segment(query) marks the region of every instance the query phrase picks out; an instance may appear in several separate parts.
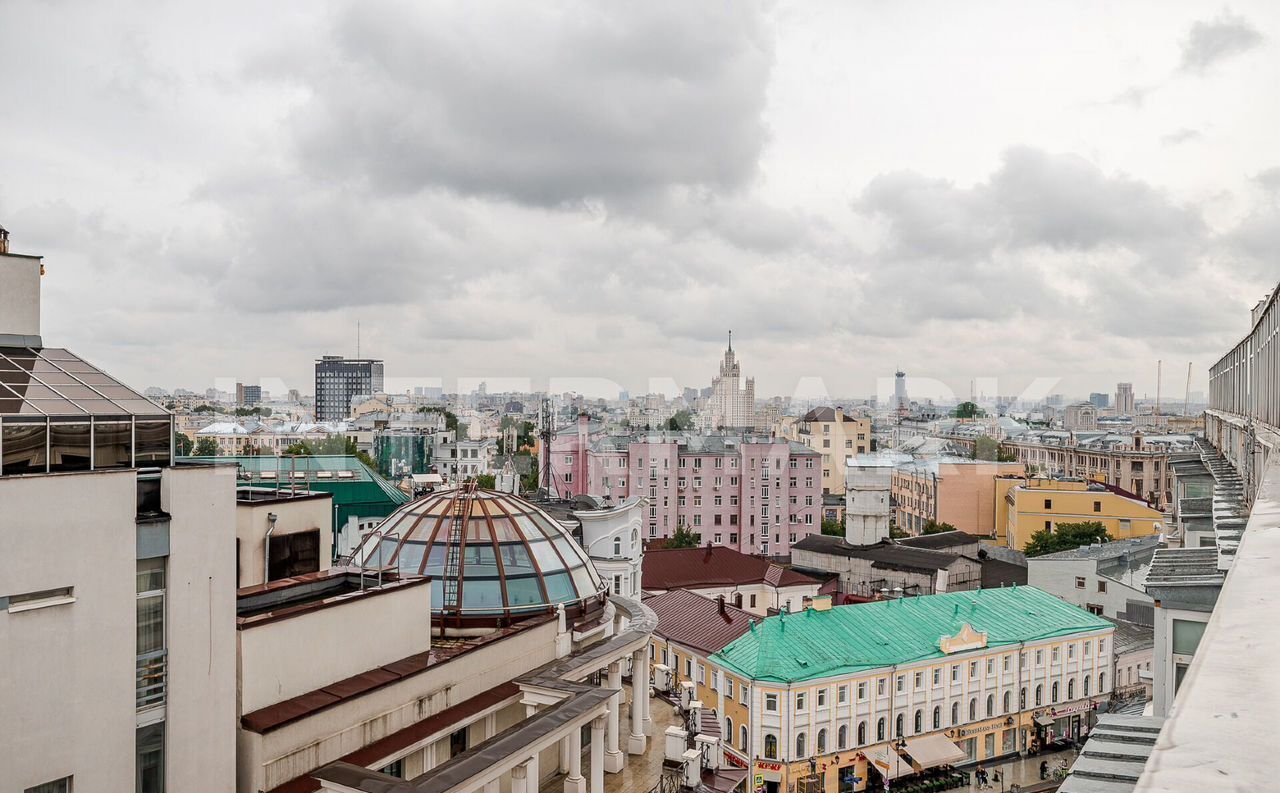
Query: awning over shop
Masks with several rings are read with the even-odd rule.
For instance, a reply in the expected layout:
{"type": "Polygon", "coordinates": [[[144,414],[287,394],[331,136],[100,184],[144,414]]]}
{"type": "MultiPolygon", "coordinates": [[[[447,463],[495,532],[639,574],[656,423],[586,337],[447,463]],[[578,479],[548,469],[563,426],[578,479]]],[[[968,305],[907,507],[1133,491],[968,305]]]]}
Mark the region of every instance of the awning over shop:
{"type": "Polygon", "coordinates": [[[905,758],[886,747],[870,755],[871,762],[886,780],[890,780],[915,773],[916,769],[905,758]]]}
{"type": "Polygon", "coordinates": [[[1051,727],[1055,724],[1055,720],[1053,717],[1043,714],[1035,716],[1034,720],[1037,725],[1044,727],[1051,727]]]}
{"type": "Polygon", "coordinates": [[[967,754],[943,734],[936,733],[906,739],[905,751],[921,770],[949,764],[954,764],[967,759],[967,754]]]}

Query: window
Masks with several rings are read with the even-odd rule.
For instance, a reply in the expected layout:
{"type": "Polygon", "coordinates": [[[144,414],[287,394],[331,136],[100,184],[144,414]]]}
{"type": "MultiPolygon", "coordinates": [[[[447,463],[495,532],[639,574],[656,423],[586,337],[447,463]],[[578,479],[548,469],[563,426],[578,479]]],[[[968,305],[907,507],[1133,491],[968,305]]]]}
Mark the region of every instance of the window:
{"type": "Polygon", "coordinates": [[[726,676],[725,679],[725,690],[726,698],[730,699],[734,698],[735,681],[733,679],[726,676]]]}
{"type": "Polygon", "coordinates": [[[1106,639],[1101,637],[1098,641],[1098,654],[1101,655],[1105,654],[1106,650],[1106,639]]]}
{"type": "Polygon", "coordinates": [[[817,707],[821,708],[826,706],[827,694],[827,688],[819,688],[816,693],[817,707]]]}
{"type": "Polygon", "coordinates": [[[1010,670],[1011,656],[1007,654],[1002,657],[1002,671],[1007,672],[1010,670]]]}
{"type": "Polygon", "coordinates": [[[986,674],[990,675],[994,674],[994,659],[989,657],[986,661],[986,674]]]}
{"type": "Polygon", "coordinates": [[[764,699],[764,707],[767,712],[778,712],[778,698],[776,694],[765,694],[764,699]]]}
{"type": "Polygon", "coordinates": [[[1011,691],[1006,690],[1003,695],[1003,712],[1006,713],[1010,712],[1011,708],[1011,691]]]}
{"type": "Polygon", "coordinates": [[[913,688],[917,690],[923,687],[923,671],[915,671],[913,678],[913,688]]]}
{"type": "Polygon", "coordinates": [[[724,733],[728,738],[731,745],[732,743],[732,738],[734,734],[732,718],[726,716],[725,722],[724,733]]]}
{"type": "Polygon", "coordinates": [[[939,686],[941,682],[941,668],[935,667],[932,671],[932,682],[934,686],[939,686]]]}
{"type": "Polygon", "coordinates": [[[1100,593],[1107,593],[1107,583],[1103,580],[1099,580],[1097,583],[1097,591],[1100,593]]]}
{"type": "Polygon", "coordinates": [[[72,777],[68,776],[60,779],[44,783],[31,787],[25,789],[24,793],[72,793],[72,777]]]}
{"type": "Polygon", "coordinates": [[[919,734],[923,732],[923,712],[921,709],[917,709],[914,714],[913,725],[913,734],[919,734]]]}
{"type": "Polygon", "coordinates": [[[817,734],[816,745],[816,753],[820,755],[826,753],[827,749],[827,731],[825,728],[819,730],[817,734]]]}
{"type": "Polygon", "coordinates": [[[1052,499],[1044,499],[1044,508],[1047,510],[1052,508],[1052,499]]]}
{"type": "Polygon", "coordinates": [[[1071,659],[1075,657],[1075,646],[1074,642],[1067,645],[1068,659],[1071,659]]]}
{"type": "Polygon", "coordinates": [[[951,681],[954,683],[959,681],[959,665],[951,665],[951,681]]]}
{"type": "Polygon", "coordinates": [[[951,724],[954,726],[960,722],[959,702],[953,702],[951,706],[951,724]]]}
{"type": "Polygon", "coordinates": [[[866,701],[867,697],[867,686],[866,682],[858,682],[857,685],[856,694],[858,702],[866,701]]]}
{"type": "Polygon", "coordinates": [[[693,675],[693,663],[692,658],[685,658],[685,674],[687,678],[692,679],[693,675]]]}
{"type": "Polygon", "coordinates": [[[837,734],[837,748],[842,750],[847,748],[848,744],[848,726],[843,724],[839,726],[837,734]]]}
{"type": "Polygon", "coordinates": [[[1056,703],[1059,701],[1059,683],[1056,681],[1052,683],[1051,692],[1051,702],[1056,703]]]}
{"type": "Polygon", "coordinates": [[[621,556],[621,537],[615,537],[613,541],[613,555],[616,557],[621,556]]]}
{"type": "Polygon", "coordinates": [[[1102,510],[1102,506],[1101,501],[1093,501],[1093,511],[1096,513],[1100,513],[1102,510]]]}
{"type": "Polygon", "coordinates": [[[1035,653],[1035,665],[1038,667],[1043,665],[1043,650],[1037,649],[1035,653]]]}
{"type": "MultiPolygon", "coordinates": [[[[1098,690],[1099,694],[1106,693],[1106,688],[1105,683],[1106,677],[1105,672],[1101,672],[1098,676],[1098,690]]],[[[1088,693],[1086,690],[1086,694],[1088,693]]]]}
{"type": "Polygon", "coordinates": [[[903,693],[905,690],[905,675],[897,675],[895,683],[895,689],[897,693],[903,693]]]}
{"type": "Polygon", "coordinates": [[[977,661],[971,661],[969,664],[969,679],[975,679],[978,675],[978,665],[977,661]]]}
{"type": "Polygon", "coordinates": [[[795,756],[797,760],[808,756],[806,750],[806,737],[805,733],[801,732],[796,735],[796,752],[795,756]]]}
{"type": "Polygon", "coordinates": [[[934,706],[932,714],[932,728],[935,730],[941,729],[941,710],[940,706],[934,706]]]}
{"type": "Polygon", "coordinates": [[[876,682],[877,696],[885,696],[885,688],[886,678],[878,678],[876,682]]]}
{"type": "Polygon", "coordinates": [[[1075,678],[1068,679],[1067,688],[1067,699],[1071,700],[1075,699],[1075,678]]]}
{"type": "Polygon", "coordinates": [[[1043,703],[1043,684],[1038,684],[1035,689],[1035,698],[1034,700],[1035,706],[1040,707],[1043,703]]]}
{"type": "Polygon", "coordinates": [[[994,694],[988,694],[986,701],[986,706],[985,715],[989,718],[995,715],[995,701],[994,694]]]}
{"type": "Polygon", "coordinates": [[[1055,646],[1051,650],[1051,657],[1052,663],[1058,663],[1060,656],[1060,647],[1055,646]]]}
{"type": "Polygon", "coordinates": [[[795,710],[798,712],[802,712],[806,710],[807,698],[806,694],[803,692],[797,692],[795,695],[795,710]]]}
{"type": "Polygon", "coordinates": [[[886,722],[884,717],[880,717],[877,722],[876,732],[877,736],[876,740],[881,741],[885,740],[885,734],[886,722]]]}
{"type": "Polygon", "coordinates": [[[905,719],[904,714],[900,713],[896,715],[895,724],[895,737],[901,737],[904,735],[905,719]]]}
{"type": "Polygon", "coordinates": [[[18,594],[7,597],[0,597],[0,608],[7,608],[8,613],[14,613],[76,602],[72,587],[63,587],[52,589],[18,594]]]}
{"type": "Polygon", "coordinates": [[[973,721],[977,719],[977,701],[976,696],[970,699],[968,711],[969,713],[969,720],[973,721]]]}
{"type": "Polygon", "coordinates": [[[867,725],[865,721],[863,721],[858,723],[857,734],[857,745],[866,745],[866,729],[867,725]]]}
{"type": "Polygon", "coordinates": [[[745,753],[748,749],[748,729],[745,724],[740,726],[740,747],[745,753]]]}
{"type": "Polygon", "coordinates": [[[838,704],[843,704],[847,701],[848,685],[842,685],[837,687],[837,700],[838,704]]]}
{"type": "Polygon", "coordinates": [[[768,759],[777,759],[778,755],[777,744],[777,737],[772,734],[765,734],[764,739],[764,756],[768,759]]]}
{"type": "Polygon", "coordinates": [[[1019,709],[1021,710],[1025,710],[1027,705],[1027,690],[1025,686],[1020,688],[1019,709]]]}
{"type": "Polygon", "coordinates": [[[1086,578],[1078,576],[1075,579],[1075,587],[1078,589],[1085,589],[1086,583],[1086,578]]]}
{"type": "Polygon", "coordinates": [[[397,778],[404,779],[404,761],[402,757],[392,762],[380,769],[380,772],[397,778]]]}

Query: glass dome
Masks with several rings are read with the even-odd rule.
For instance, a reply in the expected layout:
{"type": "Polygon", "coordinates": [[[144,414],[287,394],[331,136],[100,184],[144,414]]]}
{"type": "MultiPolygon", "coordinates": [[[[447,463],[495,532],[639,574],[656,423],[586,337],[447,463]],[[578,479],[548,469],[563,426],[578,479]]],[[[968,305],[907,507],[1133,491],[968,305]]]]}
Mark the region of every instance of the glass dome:
{"type": "Polygon", "coordinates": [[[587,555],[564,527],[535,505],[514,495],[464,486],[436,492],[399,508],[362,541],[353,554],[353,561],[368,568],[391,567],[405,574],[424,574],[432,577],[431,612],[465,617],[494,617],[528,615],[543,612],[557,604],[577,605],[599,596],[606,587],[587,555]],[[456,516],[460,530],[453,530],[456,516]]]}

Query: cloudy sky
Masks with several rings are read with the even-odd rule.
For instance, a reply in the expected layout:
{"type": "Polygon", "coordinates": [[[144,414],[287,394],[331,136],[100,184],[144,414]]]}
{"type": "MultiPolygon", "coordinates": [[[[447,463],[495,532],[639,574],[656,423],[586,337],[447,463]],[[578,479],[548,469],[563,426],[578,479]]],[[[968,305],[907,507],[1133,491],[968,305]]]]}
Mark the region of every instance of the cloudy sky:
{"type": "Polygon", "coordinates": [[[1280,100],[1280,7],[1274,3],[778,2],[773,3],[607,2],[68,2],[5,0],[0,4],[1,218],[16,251],[45,255],[45,340],[77,350],[133,384],[203,388],[224,377],[311,389],[310,360],[323,353],[355,353],[357,320],[364,354],[385,358],[389,377],[443,378],[445,384],[594,377],[643,393],[655,377],[704,386],[713,374],[728,329],[759,393],[869,394],[896,366],[967,392],[970,378],[997,378],[999,393],[1019,393],[1033,377],[1061,378],[1054,390],[1082,394],[1133,379],[1138,393],[1154,393],[1156,360],[1165,360],[1165,391],[1181,393],[1187,361],[1201,390],[1207,366],[1246,331],[1249,307],[1280,279],[1280,100]]]}

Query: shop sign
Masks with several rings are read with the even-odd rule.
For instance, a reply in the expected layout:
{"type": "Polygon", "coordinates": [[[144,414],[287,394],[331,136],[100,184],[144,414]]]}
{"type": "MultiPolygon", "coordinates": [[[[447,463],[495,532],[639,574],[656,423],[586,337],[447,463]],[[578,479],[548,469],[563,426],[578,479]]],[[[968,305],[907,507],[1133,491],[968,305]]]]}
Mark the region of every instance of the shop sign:
{"type": "Polygon", "coordinates": [[[756,764],[757,768],[764,771],[780,772],[782,769],[782,764],[778,763],[761,761],[757,761],[756,764]]]}
{"type": "Polygon", "coordinates": [[[1086,701],[1074,705],[1057,708],[1051,708],[1047,711],[1047,715],[1053,718],[1059,718],[1077,713],[1096,709],[1098,702],[1086,701]]]}
{"type": "Polygon", "coordinates": [[[748,765],[747,761],[741,758],[734,753],[729,751],[725,751],[724,754],[725,759],[731,764],[739,768],[747,769],[748,765]]]}
{"type": "Polygon", "coordinates": [[[978,735],[1007,728],[1013,726],[1004,721],[1000,721],[981,726],[960,728],[953,731],[956,738],[961,738],[978,735]]]}

